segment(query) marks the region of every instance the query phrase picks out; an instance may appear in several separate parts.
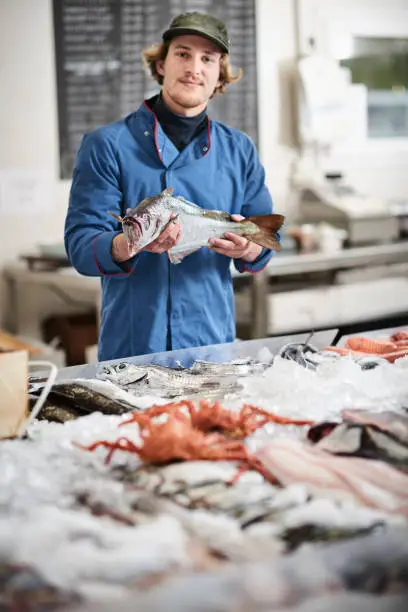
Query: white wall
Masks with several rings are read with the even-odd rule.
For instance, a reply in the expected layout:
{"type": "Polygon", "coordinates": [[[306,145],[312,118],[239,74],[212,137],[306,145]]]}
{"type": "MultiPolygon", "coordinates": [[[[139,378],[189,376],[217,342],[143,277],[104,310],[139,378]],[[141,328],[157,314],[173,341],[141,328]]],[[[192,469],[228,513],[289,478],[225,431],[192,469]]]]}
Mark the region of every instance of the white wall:
{"type": "MultiPolygon", "coordinates": [[[[47,174],[48,181],[41,212],[16,210],[9,207],[5,210],[4,191],[0,209],[0,269],[5,264],[11,262],[22,253],[30,253],[38,242],[61,241],[69,184],[58,180],[58,154],[56,90],[54,60],[52,12],[52,0],[0,0],[0,79],[1,87],[0,110],[0,172],[3,176],[9,172],[21,169],[47,174]]],[[[4,316],[6,297],[5,285],[3,281],[0,285],[0,325],[4,316]]]]}
{"type": "Polygon", "coordinates": [[[266,169],[267,181],[272,193],[276,209],[284,213],[287,206],[288,186],[288,179],[292,161],[296,158],[294,121],[295,107],[291,90],[295,65],[296,42],[294,6],[294,0],[257,0],[257,38],[258,78],[259,130],[259,141],[261,157],[266,169]]]}
{"type": "MultiPolygon", "coordinates": [[[[58,148],[57,107],[52,14],[52,0],[0,0],[0,81],[1,85],[0,124],[0,173],[14,169],[40,169],[48,174],[49,193],[45,193],[43,209],[40,214],[30,211],[7,210],[6,215],[0,200],[0,267],[14,260],[19,254],[29,252],[40,242],[61,241],[69,187],[69,182],[58,181],[58,148]]],[[[257,0],[259,106],[261,155],[267,171],[267,180],[273,194],[277,210],[284,212],[288,209],[289,196],[288,179],[292,163],[296,155],[294,132],[294,106],[291,94],[291,76],[295,64],[296,46],[294,15],[295,0],[257,0]]],[[[320,33],[337,32],[339,22],[345,31],[366,26],[380,31],[385,22],[389,31],[401,28],[401,15],[408,15],[408,0],[298,0],[302,11],[302,36],[306,35],[309,28],[319,23],[320,33]]],[[[408,196],[408,145],[401,144],[397,150],[392,143],[386,148],[363,145],[338,153],[358,188],[382,195],[408,196]]],[[[0,325],[4,318],[5,284],[0,286],[0,325]]]]}
{"type": "MultiPolygon", "coordinates": [[[[306,40],[310,35],[314,35],[320,48],[336,57],[340,57],[341,53],[351,47],[352,36],[396,37],[408,38],[408,0],[299,0],[300,12],[300,50],[306,49],[306,40]]],[[[348,144],[337,148],[333,153],[333,157],[344,170],[352,183],[364,192],[374,194],[387,198],[408,198],[408,139],[386,140],[355,140],[348,144]]]]}

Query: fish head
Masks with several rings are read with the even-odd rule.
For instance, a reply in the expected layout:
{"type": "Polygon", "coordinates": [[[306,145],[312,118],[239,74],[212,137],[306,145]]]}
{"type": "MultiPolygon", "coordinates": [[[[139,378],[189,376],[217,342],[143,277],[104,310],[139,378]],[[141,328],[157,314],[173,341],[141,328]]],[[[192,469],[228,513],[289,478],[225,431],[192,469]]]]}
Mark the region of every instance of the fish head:
{"type": "Polygon", "coordinates": [[[143,380],[147,375],[147,369],[127,362],[120,362],[120,363],[102,367],[102,368],[97,377],[104,380],[108,380],[119,385],[128,385],[143,380]]]}
{"type": "Polygon", "coordinates": [[[173,212],[169,204],[171,197],[172,189],[166,189],[160,194],[146,198],[133,209],[127,209],[126,214],[122,220],[122,228],[130,247],[135,250],[140,250],[155,240],[170,222],[172,213],[173,212]]]}

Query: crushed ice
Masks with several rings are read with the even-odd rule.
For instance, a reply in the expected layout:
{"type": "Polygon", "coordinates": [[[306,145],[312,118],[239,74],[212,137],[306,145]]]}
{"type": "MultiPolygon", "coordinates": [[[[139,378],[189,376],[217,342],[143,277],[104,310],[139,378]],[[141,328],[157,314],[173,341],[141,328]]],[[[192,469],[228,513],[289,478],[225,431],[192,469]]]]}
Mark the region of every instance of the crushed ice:
{"type": "MultiPolygon", "coordinates": [[[[123,433],[137,445],[141,443],[137,425],[128,426],[125,432],[118,429],[118,425],[129,416],[110,416],[94,413],[62,424],[37,421],[29,428],[29,440],[1,441],[0,449],[0,562],[29,563],[36,567],[45,578],[55,585],[69,588],[76,583],[77,590],[88,593],[102,592],[107,582],[117,586],[129,577],[142,576],[144,572],[188,565],[187,536],[176,519],[165,515],[158,516],[150,523],[136,527],[119,525],[108,518],[97,518],[78,508],[78,495],[85,491],[108,501],[118,500],[123,492],[123,484],[108,477],[112,467],[124,464],[135,467],[141,464],[137,456],[118,451],[109,466],[105,466],[106,449],[100,448],[93,453],[82,450],[78,445],[88,445],[97,440],[115,440],[123,433]]],[[[350,357],[322,362],[314,372],[295,363],[278,357],[264,374],[241,379],[244,389],[239,398],[230,398],[222,403],[236,409],[247,402],[285,416],[318,420],[337,419],[342,409],[363,407],[378,410],[399,410],[408,404],[408,358],[399,359],[394,365],[384,363],[372,370],[362,370],[350,357]]],[[[269,425],[252,437],[253,441],[264,441],[278,435],[299,435],[302,429],[269,425]]],[[[305,507],[287,516],[287,523],[297,522],[305,507]]],[[[152,399],[138,397],[136,404],[148,407],[152,399]]],[[[336,513],[336,525],[350,518],[336,513]]],[[[325,515],[327,504],[320,503],[321,517],[325,515]]],[[[307,504],[308,513],[316,512],[316,505],[307,504]]],[[[264,361],[270,358],[265,349],[261,355],[264,361]]],[[[357,521],[354,507],[349,514],[357,521]]],[[[154,398],[156,404],[161,398],[154,398]]]]}

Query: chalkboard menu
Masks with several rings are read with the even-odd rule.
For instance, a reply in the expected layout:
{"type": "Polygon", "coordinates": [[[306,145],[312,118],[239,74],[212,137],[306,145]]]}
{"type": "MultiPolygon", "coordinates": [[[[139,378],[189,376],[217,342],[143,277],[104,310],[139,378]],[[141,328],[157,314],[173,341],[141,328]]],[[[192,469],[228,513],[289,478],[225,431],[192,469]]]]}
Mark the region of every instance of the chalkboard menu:
{"type": "Polygon", "coordinates": [[[146,71],[141,58],[142,49],[151,44],[161,42],[161,34],[168,26],[172,18],[179,13],[196,10],[211,13],[226,22],[232,43],[231,62],[233,67],[243,69],[244,75],[240,82],[229,87],[226,95],[218,95],[210,102],[209,111],[211,118],[219,120],[244,131],[257,143],[257,76],[256,51],[255,0],[54,0],[54,25],[57,75],[60,162],[60,175],[62,179],[71,178],[76,154],[83,134],[109,122],[114,121],[138,108],[142,101],[158,92],[159,86],[146,71]]]}

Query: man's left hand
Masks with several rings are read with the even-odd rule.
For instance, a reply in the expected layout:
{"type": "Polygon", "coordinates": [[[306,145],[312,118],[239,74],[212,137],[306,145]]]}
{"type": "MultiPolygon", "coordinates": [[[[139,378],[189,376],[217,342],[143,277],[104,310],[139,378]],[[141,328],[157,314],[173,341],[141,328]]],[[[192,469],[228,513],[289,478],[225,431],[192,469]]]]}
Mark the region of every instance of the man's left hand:
{"type": "MultiPolygon", "coordinates": [[[[210,239],[209,243],[211,250],[220,254],[225,255],[234,259],[238,258],[248,262],[253,262],[262,253],[262,247],[252,242],[248,241],[245,237],[232,233],[226,232],[223,238],[218,238],[210,239]]],[[[236,214],[231,216],[232,221],[238,221],[245,220],[243,216],[236,214]]]]}

